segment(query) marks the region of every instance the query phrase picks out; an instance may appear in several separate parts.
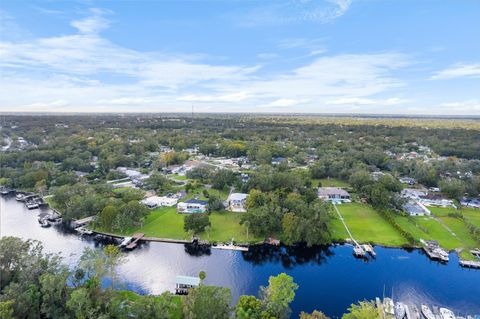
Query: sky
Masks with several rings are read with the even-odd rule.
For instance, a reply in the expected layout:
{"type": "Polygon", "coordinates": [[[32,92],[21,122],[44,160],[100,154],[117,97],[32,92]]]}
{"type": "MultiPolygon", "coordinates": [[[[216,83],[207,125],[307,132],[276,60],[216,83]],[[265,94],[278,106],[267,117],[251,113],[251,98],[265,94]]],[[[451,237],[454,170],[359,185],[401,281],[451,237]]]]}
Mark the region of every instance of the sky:
{"type": "Polygon", "coordinates": [[[480,115],[480,0],[208,0],[181,0],[97,1],[93,0],[57,1],[1,0],[0,5],[0,112],[191,112],[213,112],[395,114],[448,115],[480,115]]]}

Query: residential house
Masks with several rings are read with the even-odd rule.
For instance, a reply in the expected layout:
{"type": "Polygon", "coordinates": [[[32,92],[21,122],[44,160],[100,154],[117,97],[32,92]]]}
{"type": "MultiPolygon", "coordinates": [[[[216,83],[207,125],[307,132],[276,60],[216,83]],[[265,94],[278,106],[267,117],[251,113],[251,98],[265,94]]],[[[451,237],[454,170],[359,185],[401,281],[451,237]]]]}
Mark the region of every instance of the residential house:
{"type": "Polygon", "coordinates": [[[429,209],[419,202],[414,200],[410,200],[405,204],[403,205],[403,209],[411,216],[421,216],[430,215],[431,213],[429,209]]]}
{"type": "Polygon", "coordinates": [[[208,202],[204,200],[192,199],[191,199],[184,202],[179,202],[177,205],[177,212],[180,213],[192,214],[193,213],[205,213],[207,210],[208,202]]]}
{"type": "Polygon", "coordinates": [[[453,200],[448,199],[440,195],[436,194],[428,194],[420,197],[419,202],[424,205],[427,206],[452,207],[456,207],[453,202],[453,200]]]}
{"type": "Polygon", "coordinates": [[[413,199],[417,200],[421,197],[427,195],[427,193],[426,191],[422,189],[406,188],[401,191],[401,196],[405,198],[413,199]]]}
{"type": "Polygon", "coordinates": [[[350,202],[351,198],[349,193],[343,189],[336,187],[320,187],[318,190],[318,196],[320,199],[327,200],[334,202],[350,202]]]}
{"type": "Polygon", "coordinates": [[[145,205],[150,208],[163,207],[163,206],[168,207],[170,207],[176,205],[178,200],[176,198],[164,196],[151,196],[142,200],[141,203],[145,205]]]}
{"type": "Polygon", "coordinates": [[[405,184],[407,184],[411,186],[415,184],[416,182],[417,181],[413,178],[407,177],[402,177],[400,178],[399,179],[400,183],[405,184]]]}
{"type": "Polygon", "coordinates": [[[231,194],[230,194],[227,200],[228,205],[228,210],[232,211],[233,212],[246,212],[245,205],[246,200],[248,196],[248,194],[242,193],[233,193],[231,194]]]}
{"type": "Polygon", "coordinates": [[[469,208],[480,208],[480,199],[471,199],[465,198],[460,201],[460,203],[461,205],[469,208]]]}
{"type": "Polygon", "coordinates": [[[273,165],[278,165],[286,161],[287,161],[287,159],[283,157],[273,157],[271,163],[273,165]]]}

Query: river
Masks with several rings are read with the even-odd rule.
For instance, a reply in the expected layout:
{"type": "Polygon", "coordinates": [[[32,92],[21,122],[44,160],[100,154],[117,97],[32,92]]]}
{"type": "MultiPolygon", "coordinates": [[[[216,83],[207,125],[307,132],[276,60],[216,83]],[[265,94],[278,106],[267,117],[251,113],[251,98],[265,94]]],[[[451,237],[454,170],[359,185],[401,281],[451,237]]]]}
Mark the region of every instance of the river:
{"type": "MultiPolygon", "coordinates": [[[[310,311],[318,309],[335,318],[341,315],[350,304],[359,300],[381,297],[385,288],[385,294],[404,301],[426,302],[432,305],[440,305],[448,307],[458,313],[480,314],[480,270],[460,268],[456,254],[450,254],[450,262],[446,265],[430,261],[422,251],[375,247],[377,259],[367,262],[352,257],[352,246],[338,246],[309,248],[303,247],[272,247],[262,246],[251,248],[249,252],[227,251],[212,249],[195,249],[187,245],[150,242],[129,253],[126,262],[119,269],[120,277],[125,284],[125,288],[142,293],[158,294],[166,290],[174,290],[175,275],[197,275],[201,269],[207,272],[206,284],[229,287],[235,300],[242,294],[257,295],[260,285],[268,285],[269,276],[284,272],[292,276],[299,287],[292,307],[295,319],[300,311],[310,311]]],[[[41,228],[37,220],[37,215],[41,210],[29,210],[12,197],[0,197],[0,235],[35,239],[42,242],[46,252],[60,253],[70,265],[74,265],[85,247],[94,247],[100,245],[90,239],[81,237],[63,230],[59,227],[41,228]]]]}

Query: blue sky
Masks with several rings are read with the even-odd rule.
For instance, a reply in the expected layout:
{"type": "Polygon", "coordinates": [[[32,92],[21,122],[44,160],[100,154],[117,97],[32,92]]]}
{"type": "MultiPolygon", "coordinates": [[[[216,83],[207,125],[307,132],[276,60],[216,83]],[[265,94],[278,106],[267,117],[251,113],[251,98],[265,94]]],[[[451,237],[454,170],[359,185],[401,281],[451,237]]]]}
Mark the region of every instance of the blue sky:
{"type": "Polygon", "coordinates": [[[189,112],[192,106],[199,112],[362,113],[480,115],[480,0],[281,0],[141,1],[49,1],[5,0],[0,3],[0,111],[107,112],[189,112]]]}

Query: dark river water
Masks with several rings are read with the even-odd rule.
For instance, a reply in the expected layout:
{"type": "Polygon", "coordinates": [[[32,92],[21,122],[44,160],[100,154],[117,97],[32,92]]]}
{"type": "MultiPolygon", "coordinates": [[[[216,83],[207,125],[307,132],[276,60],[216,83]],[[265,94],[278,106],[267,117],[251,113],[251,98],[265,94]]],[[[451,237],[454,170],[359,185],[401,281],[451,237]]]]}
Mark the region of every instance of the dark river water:
{"type": "MultiPolygon", "coordinates": [[[[454,254],[450,254],[450,262],[446,265],[431,261],[419,250],[410,251],[376,247],[377,259],[367,262],[352,257],[352,247],[339,245],[326,248],[304,248],[267,247],[263,246],[251,248],[249,252],[227,251],[212,249],[197,249],[180,244],[148,243],[129,253],[126,263],[118,270],[126,288],[142,293],[159,294],[166,290],[174,290],[175,275],[197,275],[200,270],[206,271],[207,275],[206,283],[230,288],[235,301],[242,294],[257,295],[260,285],[267,285],[269,276],[284,272],[292,276],[299,287],[292,307],[295,319],[301,310],[310,311],[318,309],[335,318],[341,315],[350,304],[360,300],[381,297],[385,288],[385,294],[404,301],[426,302],[432,305],[440,305],[448,307],[458,313],[480,314],[480,270],[463,269],[458,264],[458,257],[454,254]]],[[[63,231],[59,227],[41,228],[37,220],[37,215],[41,210],[28,210],[12,197],[0,197],[0,236],[15,236],[42,241],[46,251],[60,253],[68,264],[74,265],[85,247],[99,246],[94,241],[63,231]]]]}

